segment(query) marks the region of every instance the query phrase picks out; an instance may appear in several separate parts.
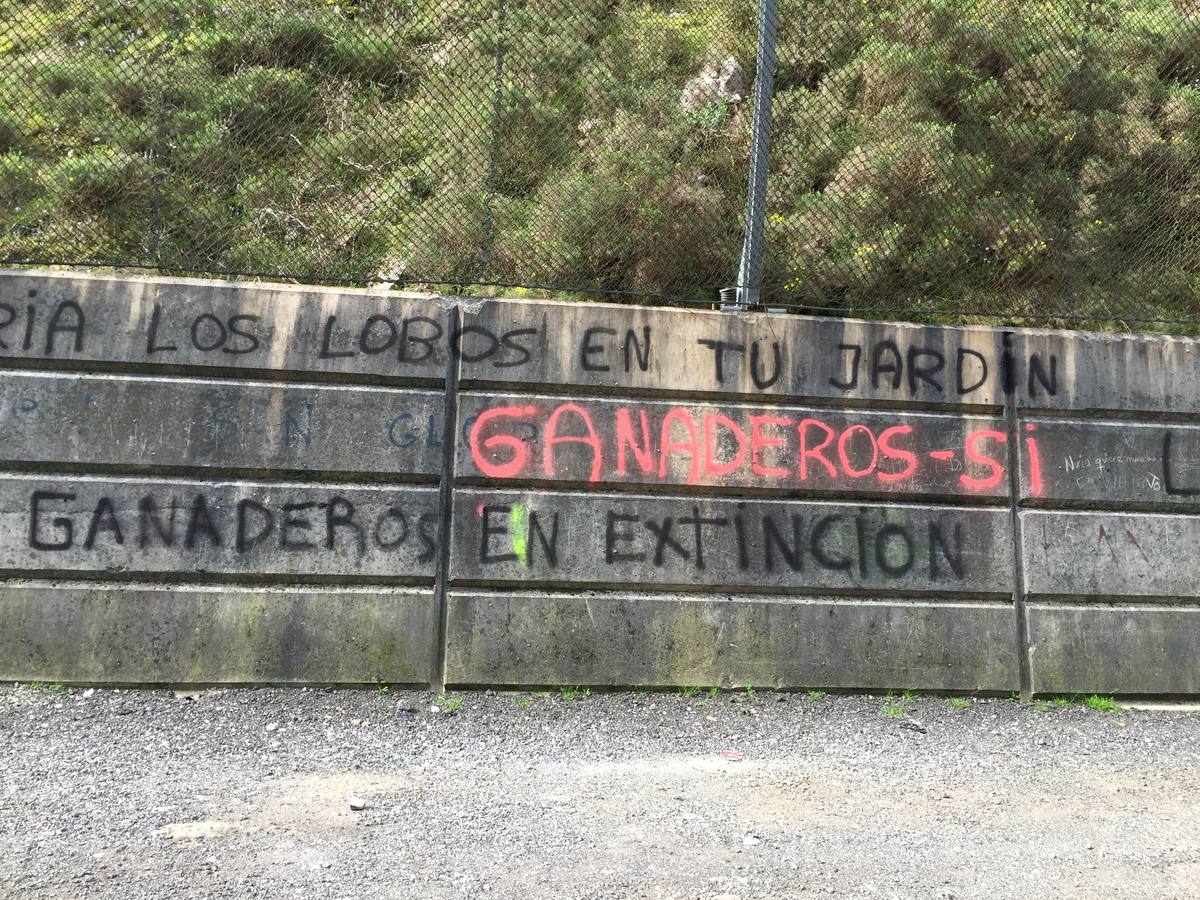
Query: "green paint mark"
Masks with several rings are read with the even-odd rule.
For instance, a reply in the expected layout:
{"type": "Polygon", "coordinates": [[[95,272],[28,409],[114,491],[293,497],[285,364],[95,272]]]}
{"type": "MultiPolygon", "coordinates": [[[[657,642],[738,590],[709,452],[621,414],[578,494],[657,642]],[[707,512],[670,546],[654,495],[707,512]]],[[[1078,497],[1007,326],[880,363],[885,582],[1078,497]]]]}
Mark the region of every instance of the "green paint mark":
{"type": "Polygon", "coordinates": [[[522,504],[515,504],[512,508],[510,514],[510,532],[512,549],[522,564],[528,565],[528,524],[526,507],[522,504]]]}

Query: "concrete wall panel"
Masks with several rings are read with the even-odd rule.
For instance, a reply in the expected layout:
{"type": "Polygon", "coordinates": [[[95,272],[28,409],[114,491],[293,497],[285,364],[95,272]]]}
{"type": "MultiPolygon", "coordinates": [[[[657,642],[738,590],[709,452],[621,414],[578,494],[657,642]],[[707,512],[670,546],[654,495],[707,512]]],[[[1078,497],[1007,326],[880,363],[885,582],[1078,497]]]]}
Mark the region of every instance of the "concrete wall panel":
{"type": "Polygon", "coordinates": [[[1097,505],[1126,504],[1153,507],[1193,507],[1200,503],[1200,426],[1175,423],[1149,423],[1048,419],[1030,419],[1024,423],[1022,496],[1050,502],[1064,501],[1097,505]],[[1030,464],[1036,454],[1036,465],[1030,464]]]}
{"type": "Polygon", "coordinates": [[[447,679],[449,683],[516,685],[557,684],[796,687],[882,689],[902,686],[922,690],[1014,690],[1018,687],[1016,649],[1011,639],[1013,609],[1007,604],[943,604],[893,599],[862,601],[822,598],[800,601],[754,597],[708,597],[677,595],[564,594],[453,592],[449,605],[447,679]]]}
{"type": "Polygon", "coordinates": [[[487,301],[463,307],[468,344],[481,354],[506,337],[521,348],[503,358],[494,351],[475,362],[464,353],[462,376],[472,385],[573,385],[585,390],[626,389],[904,404],[1001,405],[1010,393],[1017,405],[1034,409],[1200,413],[1200,343],[1196,339],[1021,329],[928,326],[755,313],[738,314],[608,305],[487,301]]]}
{"type": "Polygon", "coordinates": [[[1004,401],[999,375],[1000,334],[992,330],[912,326],[784,315],[742,314],[580,303],[514,303],[485,301],[464,306],[462,377],[468,386],[567,385],[586,391],[614,389],[806,399],[869,400],[899,404],[998,405],[1004,401]],[[505,341],[522,349],[472,358],[505,341]]]}
{"type": "Polygon", "coordinates": [[[942,497],[1004,497],[1008,490],[1003,420],[985,417],[768,406],[490,394],[464,394],[459,405],[460,434],[457,476],[501,481],[511,479],[558,483],[658,485],[694,485],[758,491],[804,491],[942,497]]]}
{"type": "Polygon", "coordinates": [[[1032,604],[1029,611],[1033,691],[1045,694],[1138,694],[1200,695],[1200,608],[1192,606],[1175,608],[1097,603],[1064,605],[1032,604]]]}
{"type": "Polygon", "coordinates": [[[430,592],[373,588],[240,588],[207,586],[0,582],[0,679],[110,683],[425,683],[431,678],[436,632],[436,609],[430,592]]]}
{"type": "Polygon", "coordinates": [[[436,488],[364,488],[278,483],[151,480],[81,477],[58,478],[0,475],[0,572],[64,571],[106,573],[226,574],[428,579],[433,577],[438,521],[436,488]]]}
{"type": "Polygon", "coordinates": [[[391,293],[189,279],[159,279],[65,273],[0,271],[0,359],[34,362],[99,362],[135,365],[148,371],[158,367],[227,368],[444,381],[450,342],[446,302],[391,293]]]}
{"type": "Polygon", "coordinates": [[[1200,580],[1197,565],[1200,560],[1200,518],[1176,515],[1099,512],[1037,512],[1022,514],[1024,551],[1027,588],[1031,595],[1075,597],[1200,597],[1200,580]]]}
{"type": "Polygon", "coordinates": [[[442,392],[279,383],[29,372],[7,372],[0,384],[0,462],[62,463],[174,468],[230,468],[312,473],[369,473],[387,476],[436,478],[441,472],[443,401],[442,392]]]}
{"type": "Polygon", "coordinates": [[[491,492],[459,489],[455,502],[451,580],[502,585],[555,583],[634,587],[641,585],[702,586],[755,590],[823,589],[965,593],[999,593],[1012,591],[1012,551],[1007,530],[1008,514],[1004,510],[693,498],[631,497],[623,495],[491,492]]]}

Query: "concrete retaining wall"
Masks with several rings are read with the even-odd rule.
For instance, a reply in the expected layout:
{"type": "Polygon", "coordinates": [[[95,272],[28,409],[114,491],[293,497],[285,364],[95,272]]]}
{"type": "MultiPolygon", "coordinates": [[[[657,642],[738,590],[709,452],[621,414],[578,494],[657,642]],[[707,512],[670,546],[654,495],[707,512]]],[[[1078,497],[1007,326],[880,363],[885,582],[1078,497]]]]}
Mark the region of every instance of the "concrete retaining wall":
{"type": "Polygon", "coordinates": [[[1200,343],[1176,338],[906,325],[604,305],[414,298],[393,293],[11,271],[0,275],[0,679],[108,682],[214,682],[701,685],[1049,692],[1198,693],[1200,495],[1200,343]]]}

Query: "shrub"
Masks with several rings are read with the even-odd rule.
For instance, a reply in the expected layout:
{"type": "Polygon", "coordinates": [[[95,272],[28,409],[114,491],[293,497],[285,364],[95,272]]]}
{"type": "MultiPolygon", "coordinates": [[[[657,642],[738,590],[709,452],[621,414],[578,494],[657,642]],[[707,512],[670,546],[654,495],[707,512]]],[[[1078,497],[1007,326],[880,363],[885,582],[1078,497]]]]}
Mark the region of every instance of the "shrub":
{"type": "Polygon", "coordinates": [[[204,40],[204,51],[215,70],[226,74],[255,67],[306,68],[323,59],[334,43],[330,35],[318,22],[295,15],[289,15],[273,22],[262,23],[262,16],[246,17],[237,29],[229,27],[204,40]]]}
{"type": "Polygon", "coordinates": [[[362,82],[368,82],[388,88],[396,88],[403,84],[407,76],[406,68],[408,61],[395,39],[386,32],[356,29],[349,32],[340,34],[333,43],[325,65],[331,73],[362,82]]]}
{"type": "Polygon", "coordinates": [[[23,133],[20,122],[15,115],[0,110],[0,152],[17,148],[23,143],[23,133]]]}
{"type": "Polygon", "coordinates": [[[216,107],[234,143],[289,154],[300,148],[299,138],[307,134],[318,121],[317,95],[311,80],[305,74],[256,68],[232,78],[223,88],[217,98],[216,107]],[[298,139],[292,142],[282,140],[290,135],[298,139]]]}
{"type": "Polygon", "coordinates": [[[124,209],[136,209],[146,199],[151,187],[152,169],[146,161],[134,156],[110,150],[101,150],[65,159],[54,166],[46,176],[49,189],[67,209],[80,214],[101,214],[114,215],[124,209]]]}
{"type": "Polygon", "coordinates": [[[16,208],[20,206],[35,195],[37,191],[37,168],[33,161],[16,152],[0,153],[0,207],[16,208]]]}
{"type": "Polygon", "coordinates": [[[81,75],[73,66],[63,63],[45,63],[38,71],[38,80],[46,92],[55,97],[59,96],[75,87],[81,75]]]}

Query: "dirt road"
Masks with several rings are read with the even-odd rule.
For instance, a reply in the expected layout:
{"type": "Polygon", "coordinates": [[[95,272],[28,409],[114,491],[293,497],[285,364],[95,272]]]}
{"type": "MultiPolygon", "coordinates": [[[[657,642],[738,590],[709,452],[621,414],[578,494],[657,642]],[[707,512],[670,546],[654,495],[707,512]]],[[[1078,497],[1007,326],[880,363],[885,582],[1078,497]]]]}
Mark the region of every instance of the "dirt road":
{"type": "Polygon", "coordinates": [[[1006,700],[977,701],[960,710],[943,697],[901,700],[886,713],[883,698],[768,694],[458,694],[438,705],[431,694],[232,689],[179,698],[170,692],[81,690],[5,685],[0,694],[0,893],[14,897],[261,897],[530,898],[1045,897],[1200,897],[1200,717],[1190,713],[1021,706],[1006,700]]]}

